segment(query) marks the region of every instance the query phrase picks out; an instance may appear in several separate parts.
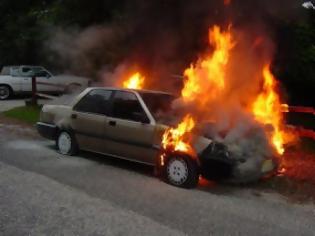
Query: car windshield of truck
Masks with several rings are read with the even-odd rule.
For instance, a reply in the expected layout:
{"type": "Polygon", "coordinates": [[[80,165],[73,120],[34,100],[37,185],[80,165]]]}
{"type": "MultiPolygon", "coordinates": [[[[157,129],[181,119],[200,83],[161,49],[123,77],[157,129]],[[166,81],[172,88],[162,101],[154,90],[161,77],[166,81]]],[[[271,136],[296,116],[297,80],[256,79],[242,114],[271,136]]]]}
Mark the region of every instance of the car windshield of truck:
{"type": "Polygon", "coordinates": [[[143,100],[153,116],[156,120],[159,120],[165,118],[171,110],[171,108],[172,102],[177,98],[169,94],[157,93],[143,92],[139,92],[143,100]]]}
{"type": "Polygon", "coordinates": [[[23,66],[22,69],[22,75],[25,76],[29,77],[37,75],[37,73],[41,72],[42,70],[43,72],[43,67],[38,66],[34,66],[26,67],[28,66],[23,66]]]}
{"type": "Polygon", "coordinates": [[[19,69],[19,67],[11,67],[10,69],[10,73],[9,74],[14,77],[16,77],[20,76],[19,69]]]}

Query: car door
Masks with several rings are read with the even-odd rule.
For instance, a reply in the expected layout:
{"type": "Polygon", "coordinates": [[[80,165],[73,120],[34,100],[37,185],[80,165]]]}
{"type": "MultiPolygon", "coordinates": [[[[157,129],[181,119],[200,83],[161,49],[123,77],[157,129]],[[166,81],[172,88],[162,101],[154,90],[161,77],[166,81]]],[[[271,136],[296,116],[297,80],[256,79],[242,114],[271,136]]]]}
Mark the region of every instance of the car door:
{"type": "Polygon", "coordinates": [[[42,70],[38,72],[36,78],[37,86],[37,90],[40,92],[49,92],[51,93],[60,91],[59,85],[57,85],[50,73],[49,74],[46,70],[42,70]]]}
{"type": "Polygon", "coordinates": [[[105,135],[107,120],[107,116],[109,105],[109,100],[113,91],[101,89],[93,89],[84,96],[73,108],[71,116],[71,126],[74,132],[79,145],[82,149],[101,153],[105,152],[105,135]]]}
{"type": "Polygon", "coordinates": [[[32,90],[32,77],[28,74],[32,73],[32,69],[31,67],[23,66],[16,71],[17,78],[20,80],[21,84],[21,91],[26,92],[31,92],[32,90]]]}
{"type": "Polygon", "coordinates": [[[8,77],[9,79],[9,84],[12,88],[14,92],[19,92],[23,91],[22,84],[22,80],[24,79],[20,76],[19,71],[19,67],[16,67],[14,66],[9,68],[9,73],[10,77],[8,77]]]}
{"type": "Polygon", "coordinates": [[[145,111],[143,104],[139,100],[138,96],[134,92],[124,91],[115,91],[112,98],[110,114],[109,112],[106,128],[106,149],[108,153],[132,160],[149,164],[154,164],[157,153],[157,149],[153,148],[154,130],[155,126],[153,121],[149,119],[148,115],[145,111]]]}

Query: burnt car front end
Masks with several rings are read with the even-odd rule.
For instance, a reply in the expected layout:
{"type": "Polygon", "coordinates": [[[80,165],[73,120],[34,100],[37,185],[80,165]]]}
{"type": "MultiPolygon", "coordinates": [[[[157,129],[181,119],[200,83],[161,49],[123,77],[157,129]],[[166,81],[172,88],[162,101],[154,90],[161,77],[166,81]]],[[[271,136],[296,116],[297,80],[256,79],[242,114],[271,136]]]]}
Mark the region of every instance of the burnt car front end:
{"type": "Polygon", "coordinates": [[[255,181],[265,176],[272,175],[276,171],[277,167],[277,162],[275,158],[265,158],[262,160],[258,160],[254,157],[242,158],[236,156],[229,150],[228,146],[222,143],[213,141],[205,148],[199,153],[198,157],[200,168],[200,174],[205,178],[209,180],[215,180],[224,181],[232,183],[247,183],[255,181]]]}

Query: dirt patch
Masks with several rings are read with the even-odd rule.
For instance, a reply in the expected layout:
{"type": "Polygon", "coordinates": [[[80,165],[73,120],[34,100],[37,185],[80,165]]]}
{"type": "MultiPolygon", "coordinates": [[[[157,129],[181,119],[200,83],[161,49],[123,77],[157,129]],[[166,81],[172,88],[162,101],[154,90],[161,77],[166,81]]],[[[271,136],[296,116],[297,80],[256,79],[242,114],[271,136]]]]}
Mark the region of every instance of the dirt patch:
{"type": "Polygon", "coordinates": [[[315,203],[315,184],[305,181],[300,181],[293,178],[288,177],[284,176],[277,176],[270,179],[262,181],[257,185],[256,184],[255,189],[260,190],[267,192],[275,192],[282,195],[283,196],[289,201],[295,203],[315,203]]]}
{"type": "Polygon", "coordinates": [[[39,136],[36,130],[35,126],[27,122],[12,118],[7,117],[1,114],[0,115],[0,131],[3,130],[9,131],[10,133],[18,136],[22,136],[21,135],[33,138],[39,138],[39,136]]]}
{"type": "Polygon", "coordinates": [[[27,122],[19,120],[20,119],[11,118],[7,117],[2,114],[0,114],[0,123],[5,124],[18,125],[28,127],[33,127],[33,125],[27,122]]]}
{"type": "Polygon", "coordinates": [[[258,184],[257,188],[265,190],[273,190],[281,194],[286,197],[290,201],[299,203],[306,202],[311,202],[315,203],[315,153],[313,149],[307,148],[303,145],[300,146],[288,151],[283,157],[282,166],[283,164],[283,169],[278,175],[263,181],[258,184]]]}

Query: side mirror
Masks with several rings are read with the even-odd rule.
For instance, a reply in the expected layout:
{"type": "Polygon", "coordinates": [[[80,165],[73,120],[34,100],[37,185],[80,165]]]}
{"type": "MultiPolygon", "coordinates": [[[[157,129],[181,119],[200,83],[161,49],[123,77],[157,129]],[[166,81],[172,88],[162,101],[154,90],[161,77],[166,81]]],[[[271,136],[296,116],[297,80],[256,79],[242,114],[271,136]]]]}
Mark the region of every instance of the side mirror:
{"type": "Polygon", "coordinates": [[[141,112],[133,112],[132,115],[133,119],[138,122],[144,123],[145,124],[149,124],[150,122],[150,121],[146,115],[147,114],[145,114],[141,112]]]}

